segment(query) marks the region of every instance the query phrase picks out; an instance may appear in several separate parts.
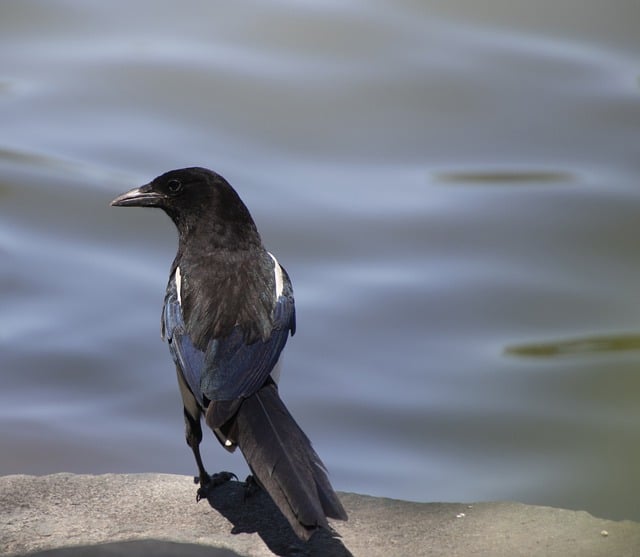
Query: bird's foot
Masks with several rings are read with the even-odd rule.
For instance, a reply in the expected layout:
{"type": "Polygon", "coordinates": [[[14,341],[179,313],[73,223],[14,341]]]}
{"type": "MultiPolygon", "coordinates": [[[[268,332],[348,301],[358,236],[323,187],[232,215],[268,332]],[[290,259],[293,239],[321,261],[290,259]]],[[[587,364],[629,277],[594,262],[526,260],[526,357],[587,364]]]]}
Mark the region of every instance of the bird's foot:
{"type": "Polygon", "coordinates": [[[250,498],[260,491],[261,487],[257,480],[255,479],[253,475],[249,475],[246,479],[244,485],[244,501],[250,498]]]}
{"type": "Polygon", "coordinates": [[[215,474],[197,477],[194,478],[195,482],[201,484],[197,491],[196,497],[196,501],[200,501],[202,499],[207,499],[212,493],[215,488],[233,479],[238,479],[236,475],[230,472],[222,471],[215,474]]]}

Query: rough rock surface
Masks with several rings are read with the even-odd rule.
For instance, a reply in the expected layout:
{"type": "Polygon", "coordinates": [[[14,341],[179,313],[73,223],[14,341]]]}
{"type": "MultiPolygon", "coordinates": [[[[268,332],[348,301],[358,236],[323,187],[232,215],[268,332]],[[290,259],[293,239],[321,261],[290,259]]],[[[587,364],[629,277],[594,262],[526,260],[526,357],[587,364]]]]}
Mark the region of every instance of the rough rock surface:
{"type": "Polygon", "coordinates": [[[308,544],[299,543],[267,496],[260,492],[245,501],[242,483],[232,481],[215,491],[215,500],[195,502],[195,485],[190,477],[156,474],[91,476],[87,475],[56,474],[42,477],[20,475],[0,477],[0,556],[31,555],[54,557],[92,555],[104,557],[152,555],[156,556],[211,557],[293,555],[387,557],[391,556],[556,557],[599,557],[640,555],[640,524],[627,521],[617,522],[595,518],[585,512],[512,503],[414,503],[346,493],[339,494],[350,517],[347,523],[333,523],[341,538],[322,532],[314,536],[308,544]]]}

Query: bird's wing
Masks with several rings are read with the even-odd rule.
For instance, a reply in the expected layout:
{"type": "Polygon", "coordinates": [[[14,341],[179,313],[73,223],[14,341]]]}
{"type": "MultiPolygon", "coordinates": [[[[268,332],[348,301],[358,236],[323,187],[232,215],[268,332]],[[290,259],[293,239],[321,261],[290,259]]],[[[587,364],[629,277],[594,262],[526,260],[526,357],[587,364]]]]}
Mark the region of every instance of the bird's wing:
{"type": "Polygon", "coordinates": [[[172,273],[166,292],[162,317],[162,337],[169,344],[170,352],[175,363],[181,372],[189,388],[202,407],[203,399],[200,387],[200,377],[205,363],[205,353],[195,347],[186,331],[178,297],[174,275],[172,273]]]}
{"type": "Polygon", "coordinates": [[[195,347],[186,329],[173,275],[167,288],[163,313],[163,337],[168,341],[174,361],[179,366],[190,389],[202,405],[204,397],[211,401],[229,401],[245,398],[253,394],[264,384],[277,362],[290,334],[295,332],[295,307],[290,282],[285,272],[285,287],[275,303],[271,335],[264,341],[258,340],[249,344],[245,343],[245,336],[240,327],[234,328],[230,334],[224,337],[211,339],[205,353],[195,347]]]}

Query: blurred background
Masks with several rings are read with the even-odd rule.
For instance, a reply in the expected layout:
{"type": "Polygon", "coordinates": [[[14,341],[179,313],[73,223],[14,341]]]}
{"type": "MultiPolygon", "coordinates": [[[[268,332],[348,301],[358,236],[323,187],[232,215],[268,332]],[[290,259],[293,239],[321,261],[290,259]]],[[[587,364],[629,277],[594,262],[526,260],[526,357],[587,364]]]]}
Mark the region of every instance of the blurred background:
{"type": "MultiPolygon", "coordinates": [[[[298,329],[286,352],[281,394],[323,457],[336,489],[418,501],[512,500],[587,510],[598,517],[640,519],[640,98],[640,5],[637,1],[543,0],[538,2],[397,0],[215,2],[23,0],[0,6],[0,474],[139,472],[195,473],[195,464],[183,437],[182,410],[171,359],[160,338],[160,309],[177,238],[172,224],[160,211],[109,208],[111,198],[172,168],[201,164],[224,174],[250,207],[265,242],[291,274],[297,299],[298,329]]],[[[229,456],[207,433],[205,456],[209,469],[248,473],[240,455],[229,456]]]]}

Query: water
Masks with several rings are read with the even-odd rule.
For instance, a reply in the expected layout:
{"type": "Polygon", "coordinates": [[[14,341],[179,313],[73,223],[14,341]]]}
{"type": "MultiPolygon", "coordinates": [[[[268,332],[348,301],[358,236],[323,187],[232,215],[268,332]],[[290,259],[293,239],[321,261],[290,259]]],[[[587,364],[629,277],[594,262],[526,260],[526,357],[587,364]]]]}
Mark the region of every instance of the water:
{"type": "MultiPolygon", "coordinates": [[[[0,9],[0,282],[4,295],[0,310],[0,473],[195,472],[195,466],[183,439],[181,406],[168,351],[159,338],[160,306],[177,239],[169,220],[159,212],[107,207],[112,197],[169,169],[196,164],[212,167],[230,179],[251,209],[267,246],[289,270],[296,291],[299,333],[288,345],[281,393],[325,460],[337,489],[421,501],[513,500],[589,510],[597,516],[640,520],[636,494],[640,485],[640,207],[638,133],[640,127],[638,2],[483,3],[482,9],[468,2],[251,2],[238,6],[213,2],[114,3],[59,1],[3,3],[0,9]]],[[[226,455],[209,435],[205,454],[210,468],[247,472],[240,457],[226,455]]]]}

